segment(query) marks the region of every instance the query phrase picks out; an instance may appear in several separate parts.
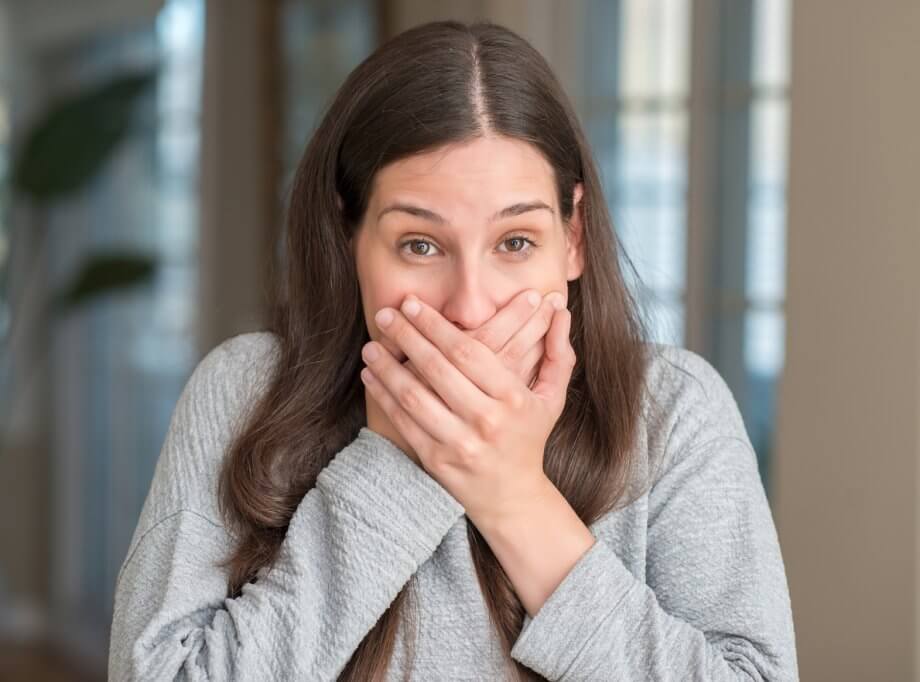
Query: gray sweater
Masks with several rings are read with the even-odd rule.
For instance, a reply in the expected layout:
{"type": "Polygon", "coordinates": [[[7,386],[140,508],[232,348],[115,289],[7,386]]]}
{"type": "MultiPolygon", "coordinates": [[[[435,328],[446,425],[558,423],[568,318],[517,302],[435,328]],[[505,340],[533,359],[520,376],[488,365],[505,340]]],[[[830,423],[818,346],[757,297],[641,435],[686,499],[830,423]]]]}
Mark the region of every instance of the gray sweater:
{"type": "MultiPolygon", "coordinates": [[[[276,563],[234,599],[226,598],[227,575],[214,564],[225,557],[233,542],[218,513],[216,487],[221,460],[245,411],[264,387],[277,351],[276,338],[266,331],[234,336],[211,351],[197,366],[178,401],[139,522],[117,579],[108,672],[111,680],[333,680],[397,593],[411,580],[418,604],[411,621],[416,632],[414,660],[407,660],[405,625],[401,626],[389,673],[389,680],[507,680],[506,660],[492,628],[470,556],[464,508],[438,483],[388,440],[366,428],[332,459],[294,513],[276,563]]],[[[791,605],[778,538],[753,451],[734,398],[719,373],[699,355],[673,346],[658,345],[649,366],[647,395],[637,448],[641,472],[656,472],[652,489],[631,504],[606,515],[590,526],[598,541],[584,554],[532,619],[528,614],[510,656],[551,680],[798,680],[791,605]]]]}

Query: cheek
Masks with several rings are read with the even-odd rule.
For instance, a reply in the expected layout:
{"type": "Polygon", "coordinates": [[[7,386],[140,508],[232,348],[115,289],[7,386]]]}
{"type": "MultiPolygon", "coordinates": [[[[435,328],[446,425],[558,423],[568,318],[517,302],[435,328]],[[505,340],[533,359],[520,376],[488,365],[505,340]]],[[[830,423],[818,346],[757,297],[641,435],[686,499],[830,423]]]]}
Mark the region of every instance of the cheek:
{"type": "Polygon", "coordinates": [[[384,250],[370,240],[360,238],[366,235],[359,235],[355,253],[355,262],[365,320],[369,334],[372,339],[380,338],[381,334],[374,321],[375,314],[383,307],[397,307],[408,290],[405,274],[398,269],[393,268],[384,250]]]}
{"type": "Polygon", "coordinates": [[[369,334],[372,339],[378,339],[383,336],[376,324],[374,317],[379,310],[385,307],[398,308],[407,294],[413,293],[427,299],[424,293],[428,288],[423,278],[388,268],[367,271],[361,277],[361,288],[365,319],[369,334]]]}
{"type": "Polygon", "coordinates": [[[567,268],[566,254],[563,248],[552,248],[532,258],[520,267],[517,278],[522,288],[531,287],[546,293],[554,290],[566,293],[567,280],[566,276],[567,268]]]}

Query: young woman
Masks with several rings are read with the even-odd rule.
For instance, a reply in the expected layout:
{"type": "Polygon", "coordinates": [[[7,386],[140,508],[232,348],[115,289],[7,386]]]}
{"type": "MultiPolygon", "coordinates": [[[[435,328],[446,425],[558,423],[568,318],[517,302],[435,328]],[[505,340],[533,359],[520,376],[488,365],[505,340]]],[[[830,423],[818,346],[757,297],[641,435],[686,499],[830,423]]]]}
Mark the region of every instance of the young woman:
{"type": "Polygon", "coordinates": [[[620,269],[614,233],[588,145],[564,92],[539,54],[516,34],[495,25],[442,22],[419,26],[389,41],[355,69],[339,91],[305,151],[293,185],[275,319],[269,330],[236,336],[219,345],[198,365],[179,400],[137,529],[117,581],[109,670],[112,679],[369,680],[650,680],[794,680],[798,678],[790,601],[778,539],[751,445],[732,393],[713,367],[693,352],[648,342],[620,269]]]}

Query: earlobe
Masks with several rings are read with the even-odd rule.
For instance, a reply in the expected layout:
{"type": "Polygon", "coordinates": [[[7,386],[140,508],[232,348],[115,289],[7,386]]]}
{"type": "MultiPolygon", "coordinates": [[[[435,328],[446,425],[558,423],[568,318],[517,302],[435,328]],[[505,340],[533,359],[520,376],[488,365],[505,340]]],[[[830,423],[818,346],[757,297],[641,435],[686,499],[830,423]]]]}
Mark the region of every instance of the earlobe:
{"type": "Polygon", "coordinates": [[[584,268],[584,238],[583,209],[582,199],[583,195],[583,185],[579,183],[574,187],[573,209],[572,216],[569,222],[569,228],[567,236],[567,280],[572,281],[580,277],[584,268]]]}

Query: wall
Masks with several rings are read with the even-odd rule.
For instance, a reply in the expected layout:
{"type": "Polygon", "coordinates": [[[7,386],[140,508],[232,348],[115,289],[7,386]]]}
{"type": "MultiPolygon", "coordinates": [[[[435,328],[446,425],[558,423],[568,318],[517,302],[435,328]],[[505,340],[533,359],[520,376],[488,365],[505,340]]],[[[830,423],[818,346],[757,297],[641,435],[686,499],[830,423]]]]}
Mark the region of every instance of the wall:
{"type": "Polygon", "coordinates": [[[920,116],[920,3],[907,1],[815,0],[793,3],[791,145],[788,244],[787,360],[780,396],[778,445],[775,463],[777,518],[790,583],[802,680],[918,680],[917,647],[918,542],[918,459],[920,455],[920,216],[920,135],[917,127],[920,116]]]}

